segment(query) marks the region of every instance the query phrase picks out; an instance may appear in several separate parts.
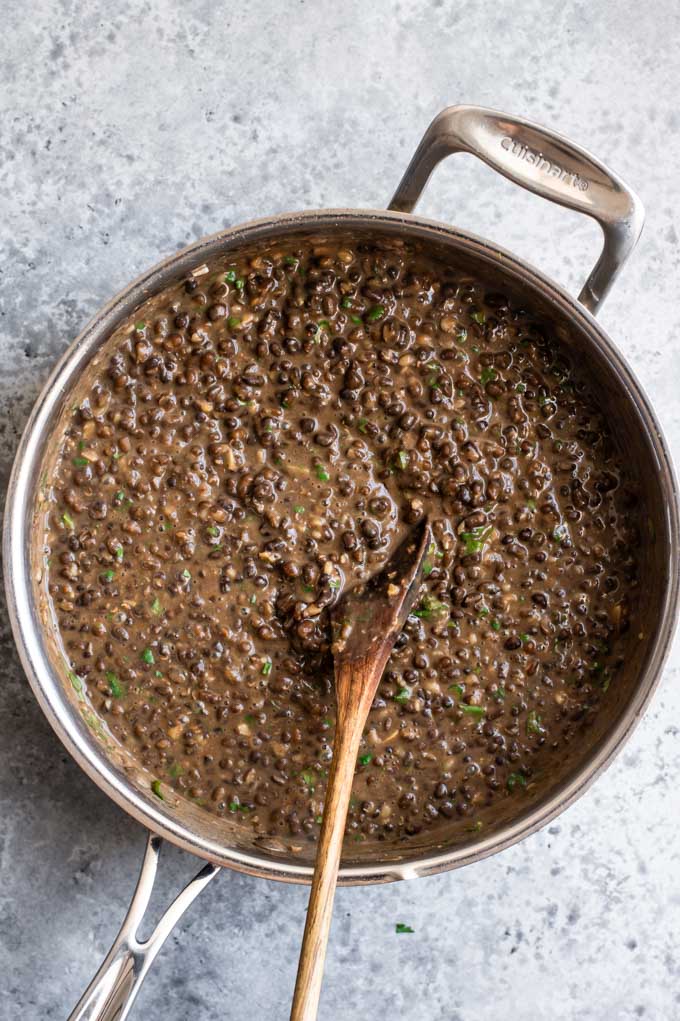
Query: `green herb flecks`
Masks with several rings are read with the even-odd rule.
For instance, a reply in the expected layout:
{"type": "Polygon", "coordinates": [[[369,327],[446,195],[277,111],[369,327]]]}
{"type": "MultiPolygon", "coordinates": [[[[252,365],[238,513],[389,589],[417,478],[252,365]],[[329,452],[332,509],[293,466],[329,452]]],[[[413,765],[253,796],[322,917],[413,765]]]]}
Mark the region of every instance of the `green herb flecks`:
{"type": "Polygon", "coordinates": [[[155,662],[155,658],[151,648],[147,647],[142,652],[140,657],[143,662],[149,665],[153,665],[155,662]]]}
{"type": "Polygon", "coordinates": [[[464,544],[466,554],[470,555],[481,552],[493,530],[493,526],[479,526],[468,532],[461,533],[460,537],[464,544]]]}
{"type": "Polygon", "coordinates": [[[526,729],[527,734],[533,734],[540,735],[544,733],[545,729],[542,725],[541,719],[536,710],[532,710],[527,714],[526,729]]]}
{"type": "Polygon", "coordinates": [[[228,806],[231,812],[235,812],[239,811],[245,813],[249,812],[251,810],[246,806],[242,805],[238,802],[234,801],[230,801],[228,806]]]}
{"type": "Polygon", "coordinates": [[[394,701],[402,705],[407,703],[411,697],[412,693],[411,689],[402,685],[394,697],[394,701]]]}
{"type": "Polygon", "coordinates": [[[62,521],[65,526],[70,529],[75,529],[75,523],[73,519],[68,512],[64,512],[62,516],[62,521]]]}
{"type": "Polygon", "coordinates": [[[151,789],[154,795],[161,800],[165,800],[162,790],[161,784],[160,780],[156,779],[151,783],[151,789]]]}
{"type": "Polygon", "coordinates": [[[267,660],[263,665],[261,671],[262,675],[267,676],[271,673],[273,665],[272,660],[267,660]]]}
{"type": "Polygon", "coordinates": [[[473,312],[471,316],[474,321],[480,325],[484,325],[486,321],[486,317],[484,312],[478,310],[473,312]]]}
{"type": "Polygon", "coordinates": [[[107,671],[105,676],[113,697],[120,698],[125,694],[124,688],[116,674],[111,671],[107,671]]]}
{"type": "Polygon", "coordinates": [[[473,717],[479,718],[484,715],[486,711],[483,706],[471,705],[463,703],[459,703],[457,708],[462,712],[473,717]]]}
{"type": "Polygon", "coordinates": [[[403,450],[397,452],[395,459],[395,464],[398,469],[403,471],[408,467],[410,456],[408,452],[403,450]]]}
{"type": "Polygon", "coordinates": [[[109,568],[100,575],[101,580],[106,583],[110,583],[114,580],[115,576],[115,572],[113,569],[109,568]]]}
{"type": "Polygon", "coordinates": [[[324,335],[330,334],[331,327],[329,322],[326,320],[320,320],[316,326],[315,332],[313,338],[315,343],[320,344],[324,335]]]}
{"type": "Polygon", "coordinates": [[[151,611],[154,615],[159,616],[163,613],[163,608],[157,595],[151,605],[151,611]]]}
{"type": "Polygon", "coordinates": [[[376,305],[369,310],[366,317],[368,321],[373,322],[378,320],[382,318],[385,314],[385,310],[384,306],[380,305],[376,305]]]}
{"type": "Polygon", "coordinates": [[[330,476],[328,472],[324,466],[318,463],[315,467],[315,472],[317,479],[321,481],[326,482],[330,480],[330,476]]]}
{"type": "Polygon", "coordinates": [[[428,595],[423,598],[418,609],[413,612],[413,615],[421,619],[430,619],[444,613],[449,614],[449,606],[432,596],[428,595]]]}
{"type": "Polygon", "coordinates": [[[517,787],[526,788],[527,784],[527,779],[522,773],[513,773],[508,776],[506,786],[509,791],[514,791],[517,787]]]}
{"type": "Polygon", "coordinates": [[[403,923],[396,923],[395,928],[396,934],[413,934],[415,930],[411,927],[403,923]]]}
{"type": "Polygon", "coordinates": [[[366,754],[359,757],[358,762],[363,766],[367,766],[371,762],[373,757],[372,754],[366,754]]]}
{"type": "Polygon", "coordinates": [[[304,783],[310,793],[314,793],[316,785],[316,778],[314,774],[311,770],[306,770],[299,774],[304,783]]]}
{"type": "Polygon", "coordinates": [[[481,372],[480,381],[483,386],[492,381],[497,380],[497,373],[493,368],[489,366],[485,366],[481,372]]]}
{"type": "Polygon", "coordinates": [[[230,329],[234,329],[240,325],[241,325],[241,319],[235,316],[229,316],[227,320],[227,324],[230,329]]]}

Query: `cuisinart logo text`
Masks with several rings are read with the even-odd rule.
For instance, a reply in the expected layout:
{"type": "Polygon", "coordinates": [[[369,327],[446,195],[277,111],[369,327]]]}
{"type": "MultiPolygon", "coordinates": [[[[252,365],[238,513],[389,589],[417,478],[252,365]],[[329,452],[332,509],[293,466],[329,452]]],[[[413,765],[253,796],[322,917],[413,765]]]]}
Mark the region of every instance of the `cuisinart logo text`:
{"type": "Polygon", "coordinates": [[[566,170],[556,163],[545,158],[542,152],[537,152],[507,136],[501,139],[500,145],[503,149],[519,159],[524,161],[549,175],[565,182],[578,190],[583,191],[588,190],[589,182],[578,174],[566,170]]]}

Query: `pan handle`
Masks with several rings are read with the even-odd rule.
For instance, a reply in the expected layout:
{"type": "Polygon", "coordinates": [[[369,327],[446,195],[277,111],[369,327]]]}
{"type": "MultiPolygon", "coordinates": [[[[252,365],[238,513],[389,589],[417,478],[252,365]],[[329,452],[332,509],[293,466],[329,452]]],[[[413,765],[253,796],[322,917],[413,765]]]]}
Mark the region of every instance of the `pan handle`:
{"type": "Polygon", "coordinates": [[[150,900],[156,874],[162,842],[160,837],[149,833],[139,879],[127,914],[119,932],[108,954],[94,978],[69,1017],[68,1021],[123,1021],[127,1017],[147,972],[172,929],[196,897],[220,870],[219,866],[207,863],[184,888],[162,916],[152,934],[143,942],[138,941],[137,934],[150,900]]]}
{"type": "Polygon", "coordinates": [[[417,149],[390,203],[389,209],[404,212],[413,211],[435,166],[445,157],[456,152],[471,153],[511,181],[543,197],[592,217],[599,223],[604,235],[603,249],[579,296],[579,300],[591,313],[595,314],[638,240],[644,223],[644,208],[639,198],[621,179],[589,153],[566,138],[529,121],[485,108],[473,106],[455,106],[443,110],[431,123],[417,149]]]}

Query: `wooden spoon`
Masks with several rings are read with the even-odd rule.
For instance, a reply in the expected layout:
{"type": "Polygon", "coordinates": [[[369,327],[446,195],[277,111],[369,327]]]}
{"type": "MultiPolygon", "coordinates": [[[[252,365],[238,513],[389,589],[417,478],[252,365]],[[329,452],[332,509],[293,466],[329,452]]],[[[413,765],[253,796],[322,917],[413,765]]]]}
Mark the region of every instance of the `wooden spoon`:
{"type": "Polygon", "coordinates": [[[344,594],[332,611],[334,668],[337,717],[333,754],[326,794],[323,818],[290,1019],[294,1021],[312,1021],[316,1018],[344,832],[357,756],[366,720],[389,655],[418,594],[423,575],[423,562],[432,538],[427,520],[422,520],[403,540],[380,572],[370,580],[344,594]]]}

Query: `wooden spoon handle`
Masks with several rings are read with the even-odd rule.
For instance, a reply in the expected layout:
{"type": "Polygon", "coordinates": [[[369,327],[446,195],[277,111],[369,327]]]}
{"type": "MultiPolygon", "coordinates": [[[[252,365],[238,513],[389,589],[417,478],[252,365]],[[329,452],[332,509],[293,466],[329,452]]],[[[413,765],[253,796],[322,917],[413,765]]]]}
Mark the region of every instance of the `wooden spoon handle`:
{"type": "Polygon", "coordinates": [[[351,795],[353,778],[365,717],[342,726],[337,724],[333,758],[329,775],[323,819],[317,855],[317,863],[311,890],[291,1012],[289,1021],[316,1021],[327,945],[347,814],[351,795]]]}

